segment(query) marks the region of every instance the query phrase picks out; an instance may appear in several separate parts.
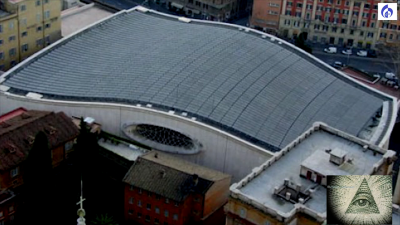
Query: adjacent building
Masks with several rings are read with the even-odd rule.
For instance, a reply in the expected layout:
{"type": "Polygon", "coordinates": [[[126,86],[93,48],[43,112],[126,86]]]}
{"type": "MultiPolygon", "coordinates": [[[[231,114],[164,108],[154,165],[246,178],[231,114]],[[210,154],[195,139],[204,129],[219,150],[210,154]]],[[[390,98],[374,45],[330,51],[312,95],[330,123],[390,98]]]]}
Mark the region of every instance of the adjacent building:
{"type": "Polygon", "coordinates": [[[165,225],[172,224],[176,225],[191,224],[205,220],[227,202],[231,180],[231,176],[226,174],[193,164],[157,151],[152,151],[142,156],[139,156],[124,178],[125,186],[124,213],[126,221],[134,221],[140,224],[160,224],[165,225]]]}
{"type": "Polygon", "coordinates": [[[286,38],[294,38],[303,32],[307,34],[307,39],[315,43],[332,44],[342,46],[352,46],[362,48],[374,48],[377,41],[381,38],[386,38],[389,40],[397,40],[397,33],[381,31],[383,29],[398,30],[397,21],[394,23],[385,23],[380,27],[378,19],[378,3],[383,1],[369,0],[364,1],[356,0],[283,0],[279,1],[273,0],[269,1],[263,0],[255,0],[253,8],[254,8],[251,23],[251,27],[259,27],[268,32],[273,32],[278,28],[277,35],[286,38]]]}
{"type": "MultiPolygon", "coordinates": [[[[400,21],[398,18],[397,20],[379,21],[380,22],[379,27],[379,31],[378,35],[379,39],[379,43],[380,43],[387,46],[391,46],[395,45],[399,46],[400,40],[400,21]]],[[[398,5],[397,15],[400,16],[400,11],[398,5]]]]}
{"type": "Polygon", "coordinates": [[[61,21],[60,17],[61,7],[61,1],[57,0],[0,0],[0,70],[4,71],[14,66],[19,62],[25,59],[39,50],[61,38],[61,21]]]}
{"type": "Polygon", "coordinates": [[[227,215],[227,225],[248,224],[264,225],[269,224],[321,224],[326,220],[327,188],[327,175],[387,175],[391,172],[396,153],[390,150],[385,150],[360,139],[345,133],[322,123],[316,123],[309,129],[284,148],[272,158],[260,166],[253,169],[251,173],[241,181],[231,186],[231,193],[228,204],[225,208],[227,215]]]}
{"type": "Polygon", "coordinates": [[[72,150],[75,139],[78,135],[79,131],[69,117],[62,112],[57,113],[44,111],[28,110],[20,108],[0,117],[0,186],[2,190],[20,187],[23,183],[23,163],[27,156],[35,140],[35,136],[41,131],[45,133],[48,139],[52,159],[53,167],[56,167],[63,162],[68,151],[72,150]]]}
{"type": "Polygon", "coordinates": [[[1,190],[0,193],[0,224],[13,224],[15,215],[14,217],[17,205],[16,204],[16,196],[13,191],[9,190],[1,190]]]}
{"type": "MultiPolygon", "coordinates": [[[[238,4],[238,0],[167,0],[166,3],[167,8],[173,10],[184,13],[189,16],[195,16],[200,17],[203,19],[215,21],[226,21],[236,16],[239,10],[238,4]]],[[[242,5],[248,1],[242,1],[242,5]]]]}

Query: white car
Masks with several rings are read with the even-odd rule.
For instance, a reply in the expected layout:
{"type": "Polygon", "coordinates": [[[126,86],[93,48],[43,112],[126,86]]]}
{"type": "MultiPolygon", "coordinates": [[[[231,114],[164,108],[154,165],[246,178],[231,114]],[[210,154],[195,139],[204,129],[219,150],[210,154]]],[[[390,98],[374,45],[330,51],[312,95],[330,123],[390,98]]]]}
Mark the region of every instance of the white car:
{"type": "Polygon", "coordinates": [[[367,55],[367,51],[363,50],[361,50],[357,52],[357,55],[363,57],[367,57],[368,53],[367,55]]]}
{"type": "Polygon", "coordinates": [[[328,47],[330,48],[326,48],[325,47],[324,52],[333,54],[337,53],[337,48],[335,47],[328,47]]]}
{"type": "Polygon", "coordinates": [[[385,78],[392,80],[396,79],[396,78],[395,74],[390,72],[386,72],[385,74],[385,78]]]}
{"type": "Polygon", "coordinates": [[[347,50],[343,50],[342,53],[343,54],[348,55],[352,55],[352,50],[350,49],[345,49],[347,50]]]}

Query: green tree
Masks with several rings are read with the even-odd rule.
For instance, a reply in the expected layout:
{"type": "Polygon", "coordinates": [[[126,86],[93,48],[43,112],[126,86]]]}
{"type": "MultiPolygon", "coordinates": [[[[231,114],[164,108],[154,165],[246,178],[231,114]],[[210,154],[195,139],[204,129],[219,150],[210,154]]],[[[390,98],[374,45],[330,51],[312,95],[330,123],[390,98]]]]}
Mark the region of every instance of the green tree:
{"type": "Polygon", "coordinates": [[[90,225],[117,225],[117,223],[112,216],[110,216],[107,214],[101,214],[100,216],[96,216],[96,218],[92,221],[91,221],[90,225]]]}
{"type": "Polygon", "coordinates": [[[305,44],[306,37],[306,33],[302,32],[296,39],[295,41],[295,45],[298,47],[311,54],[312,52],[312,48],[309,46],[305,44]]]}

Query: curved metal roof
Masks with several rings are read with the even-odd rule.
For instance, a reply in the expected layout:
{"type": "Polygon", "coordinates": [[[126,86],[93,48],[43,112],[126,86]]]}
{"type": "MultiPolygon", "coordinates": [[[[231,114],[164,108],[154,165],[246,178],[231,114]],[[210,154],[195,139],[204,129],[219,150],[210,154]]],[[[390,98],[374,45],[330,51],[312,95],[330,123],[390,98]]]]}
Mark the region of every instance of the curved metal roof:
{"type": "Polygon", "coordinates": [[[14,90],[40,93],[49,98],[100,101],[106,102],[149,103],[161,109],[185,112],[203,122],[207,123],[274,151],[286,145],[307,129],[316,121],[321,121],[353,135],[357,135],[366,123],[388,98],[343,77],[338,73],[290,45],[262,38],[258,32],[240,30],[236,27],[214,23],[195,21],[187,23],[153,12],[144,13],[133,10],[116,15],[57,44],[10,74],[4,84],[14,90]]]}

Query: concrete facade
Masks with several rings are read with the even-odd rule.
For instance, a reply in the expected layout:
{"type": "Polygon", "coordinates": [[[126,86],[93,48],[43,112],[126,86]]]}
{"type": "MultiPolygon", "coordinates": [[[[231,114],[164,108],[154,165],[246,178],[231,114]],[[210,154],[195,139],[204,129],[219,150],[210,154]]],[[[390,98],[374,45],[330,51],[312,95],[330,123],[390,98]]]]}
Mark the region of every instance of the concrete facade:
{"type": "MultiPolygon", "coordinates": [[[[0,10],[7,12],[12,15],[2,18],[0,17],[0,23],[2,23],[2,27],[7,27],[4,34],[0,31],[2,34],[0,39],[3,43],[4,58],[3,63],[0,59],[0,70],[7,70],[26,58],[61,38],[61,20],[60,16],[61,10],[61,0],[1,0],[1,6],[0,10]]],[[[2,51],[0,44],[0,52],[2,51]]]]}
{"type": "Polygon", "coordinates": [[[264,31],[268,33],[276,34],[278,33],[279,25],[280,14],[282,5],[282,0],[254,0],[254,4],[252,12],[251,20],[250,21],[250,26],[253,28],[260,28],[264,31]]]}
{"type": "Polygon", "coordinates": [[[342,46],[352,46],[360,48],[374,48],[379,38],[379,21],[377,21],[377,3],[384,2],[371,0],[366,1],[344,0],[283,0],[280,15],[280,22],[279,27],[280,35],[287,38],[297,37],[302,32],[306,32],[309,40],[316,43],[331,44],[342,46]]]}
{"type": "Polygon", "coordinates": [[[62,111],[70,116],[79,116],[95,118],[98,122],[102,124],[102,129],[106,131],[120,136],[124,136],[123,132],[121,128],[124,123],[134,122],[147,123],[155,123],[161,126],[184,133],[196,138],[203,146],[203,151],[194,155],[174,155],[180,158],[232,175],[232,182],[236,182],[248,174],[254,166],[259,165],[271,158],[273,154],[261,148],[257,147],[238,138],[221,131],[188,118],[176,115],[172,115],[165,112],[157,111],[150,108],[124,105],[99,103],[67,102],[37,100],[23,97],[13,96],[8,96],[0,92],[0,114],[5,113],[22,106],[28,109],[62,111]]]}

